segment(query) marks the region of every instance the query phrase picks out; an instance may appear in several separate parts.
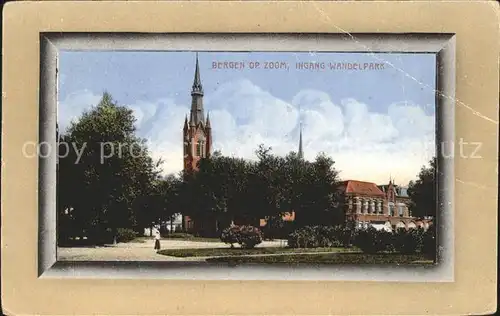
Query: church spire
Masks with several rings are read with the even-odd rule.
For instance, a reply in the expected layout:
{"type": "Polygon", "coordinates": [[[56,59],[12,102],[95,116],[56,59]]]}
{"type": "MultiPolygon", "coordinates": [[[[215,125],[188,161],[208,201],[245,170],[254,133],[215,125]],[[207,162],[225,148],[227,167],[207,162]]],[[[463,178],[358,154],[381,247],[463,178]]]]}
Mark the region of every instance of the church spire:
{"type": "Polygon", "coordinates": [[[207,129],[211,128],[210,118],[209,114],[211,113],[209,111],[207,114],[206,122],[205,126],[206,124],[206,128],[209,128],[207,129]]]}
{"type": "Polygon", "coordinates": [[[302,123],[300,123],[300,129],[299,140],[299,144],[298,155],[299,159],[303,159],[303,153],[302,136],[302,123]]]}
{"type": "Polygon", "coordinates": [[[186,131],[188,128],[188,121],[187,116],[186,114],[185,118],[183,130],[186,131]]]}
{"type": "Polygon", "coordinates": [[[193,126],[197,126],[199,123],[204,124],[204,120],[203,97],[203,88],[202,88],[200,72],[199,68],[198,53],[196,53],[196,60],[195,71],[192,89],[191,95],[192,97],[190,124],[193,126]]]}
{"type": "Polygon", "coordinates": [[[201,82],[199,66],[198,53],[196,53],[196,62],[194,79],[192,89],[192,95],[197,94],[202,96],[203,94],[203,90],[201,82]]]}

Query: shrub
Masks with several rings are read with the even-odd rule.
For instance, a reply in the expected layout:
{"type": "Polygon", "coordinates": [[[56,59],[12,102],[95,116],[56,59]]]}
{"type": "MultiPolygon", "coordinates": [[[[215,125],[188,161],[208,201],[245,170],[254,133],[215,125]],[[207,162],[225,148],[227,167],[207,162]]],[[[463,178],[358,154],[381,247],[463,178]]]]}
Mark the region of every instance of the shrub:
{"type": "Polygon", "coordinates": [[[395,250],[403,254],[414,254],[421,251],[423,242],[423,235],[424,233],[422,229],[408,229],[410,230],[402,229],[398,229],[394,234],[394,246],[395,250]]]}
{"type": "Polygon", "coordinates": [[[351,230],[341,226],[306,226],[293,231],[288,237],[288,246],[292,248],[304,248],[327,247],[335,247],[348,246],[350,243],[351,230]]]}
{"type": "Polygon", "coordinates": [[[195,237],[192,234],[179,232],[173,232],[175,233],[171,233],[166,236],[167,238],[180,239],[191,239],[195,237]]]}
{"type": "Polygon", "coordinates": [[[315,232],[316,228],[313,226],[306,226],[296,230],[289,235],[288,242],[288,246],[294,248],[312,248],[317,247],[318,243],[317,238],[318,240],[317,232],[315,232]]]}
{"type": "Polygon", "coordinates": [[[126,228],[118,228],[116,234],[116,238],[117,242],[128,242],[135,239],[137,236],[137,232],[134,231],[134,230],[126,228]]]}
{"type": "Polygon", "coordinates": [[[353,241],[355,233],[354,229],[353,229],[349,227],[341,227],[339,233],[340,237],[339,235],[340,241],[342,246],[347,248],[352,246],[353,241]]]}
{"type": "Polygon", "coordinates": [[[258,228],[251,226],[247,225],[249,226],[241,226],[239,232],[239,242],[243,248],[249,249],[254,248],[254,247],[262,242],[262,234],[260,230],[258,228]]]}
{"type": "Polygon", "coordinates": [[[90,244],[99,245],[113,243],[113,234],[111,229],[107,228],[107,229],[100,227],[96,226],[98,227],[93,227],[86,231],[85,233],[88,238],[90,244]]]}
{"type": "Polygon", "coordinates": [[[423,253],[434,259],[436,258],[436,248],[437,248],[435,232],[435,228],[432,224],[424,234],[423,232],[422,253],[423,253]]]}
{"type": "Polygon", "coordinates": [[[391,251],[393,248],[393,237],[392,233],[384,231],[379,231],[372,227],[368,227],[370,228],[358,230],[354,238],[354,244],[364,252],[373,254],[378,252],[385,251],[391,251]]]}
{"type": "Polygon", "coordinates": [[[299,230],[296,230],[292,232],[288,235],[287,242],[288,247],[293,248],[300,248],[300,241],[299,230]]]}
{"type": "Polygon", "coordinates": [[[232,226],[223,230],[221,234],[221,241],[227,244],[230,244],[232,249],[233,248],[235,243],[239,243],[239,226],[232,226]]]}
{"type": "Polygon", "coordinates": [[[285,221],[280,217],[272,217],[267,220],[266,225],[262,228],[262,232],[265,239],[271,240],[279,238],[279,239],[286,238],[291,232],[293,228],[293,223],[285,221]]]}
{"type": "Polygon", "coordinates": [[[258,228],[248,225],[242,226],[232,226],[227,228],[222,231],[221,237],[221,241],[227,244],[230,244],[233,249],[235,243],[240,244],[242,248],[250,249],[254,247],[262,242],[262,232],[258,228]]]}
{"type": "Polygon", "coordinates": [[[168,230],[167,226],[163,225],[160,225],[159,230],[160,234],[163,236],[165,236],[169,234],[169,230],[168,230]]]}

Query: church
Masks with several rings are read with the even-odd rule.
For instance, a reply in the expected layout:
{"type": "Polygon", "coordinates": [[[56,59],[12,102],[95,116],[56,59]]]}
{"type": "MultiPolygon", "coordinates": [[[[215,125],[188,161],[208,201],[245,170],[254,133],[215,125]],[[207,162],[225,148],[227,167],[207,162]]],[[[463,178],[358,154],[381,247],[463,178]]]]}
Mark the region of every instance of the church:
{"type": "MultiPolygon", "coordinates": [[[[194,79],[191,92],[192,101],[191,102],[191,108],[189,118],[186,115],[183,128],[183,167],[185,172],[196,172],[198,169],[197,165],[200,159],[210,157],[212,150],[212,135],[209,115],[205,116],[203,104],[203,98],[204,94],[200,76],[198,56],[196,54],[196,61],[194,79]]],[[[215,220],[208,223],[204,220],[195,221],[189,216],[183,214],[182,219],[182,227],[184,231],[191,232],[206,230],[208,229],[207,225],[215,224],[215,220]]],[[[209,227],[213,229],[217,230],[217,227],[209,227]]]]}
{"type": "MultiPolygon", "coordinates": [[[[400,228],[408,229],[420,227],[425,229],[429,227],[431,220],[419,220],[412,216],[408,207],[410,200],[405,187],[396,185],[391,178],[388,185],[378,185],[374,183],[356,180],[349,180],[340,182],[337,188],[344,197],[345,205],[343,210],[346,220],[352,220],[358,228],[374,227],[378,230],[390,231],[400,228]]],[[[196,60],[194,78],[191,93],[192,99],[189,120],[187,114],[184,121],[183,132],[183,151],[184,171],[191,172],[197,172],[199,159],[210,157],[212,150],[212,129],[209,114],[205,116],[203,104],[203,90],[199,66],[198,55],[196,55],[196,60]]],[[[207,233],[211,235],[216,234],[227,226],[230,222],[210,217],[196,220],[187,215],[182,215],[182,230],[191,233],[207,233]]],[[[283,220],[291,222],[295,221],[295,211],[283,215],[283,220]]],[[[303,158],[302,134],[302,127],[300,130],[298,156],[303,158]]],[[[266,226],[266,219],[260,219],[260,227],[266,226]]]]}

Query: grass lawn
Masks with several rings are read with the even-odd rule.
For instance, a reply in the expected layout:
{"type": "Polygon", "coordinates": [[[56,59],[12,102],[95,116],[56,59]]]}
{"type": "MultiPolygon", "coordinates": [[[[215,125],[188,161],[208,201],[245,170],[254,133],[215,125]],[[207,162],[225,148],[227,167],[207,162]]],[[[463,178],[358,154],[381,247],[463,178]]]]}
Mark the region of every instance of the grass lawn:
{"type": "Polygon", "coordinates": [[[375,254],[353,253],[331,253],[329,254],[297,254],[283,255],[246,257],[242,256],[230,256],[226,257],[210,258],[205,261],[210,262],[221,262],[234,264],[249,263],[291,263],[328,264],[411,264],[428,265],[433,264],[433,261],[420,254],[408,255],[404,255],[395,253],[375,254]]]}
{"type": "Polygon", "coordinates": [[[196,236],[190,237],[185,237],[183,238],[175,236],[176,237],[171,237],[167,235],[168,236],[162,236],[162,239],[176,240],[180,240],[204,242],[221,242],[220,238],[198,237],[194,237],[196,236]]]}
{"type": "Polygon", "coordinates": [[[255,255],[253,254],[275,254],[298,253],[334,252],[346,252],[359,251],[354,248],[347,249],[345,248],[303,248],[303,249],[279,247],[267,247],[247,249],[237,247],[233,248],[203,248],[195,249],[197,248],[183,249],[165,249],[158,252],[159,254],[164,255],[178,257],[205,257],[228,256],[255,255]]]}
{"type": "MultiPolygon", "coordinates": [[[[168,236],[162,236],[161,239],[164,240],[179,240],[199,242],[221,242],[219,238],[213,238],[197,237],[191,236],[193,237],[187,237],[171,236],[173,237],[166,235],[168,236]]],[[[140,236],[133,240],[133,242],[138,242],[140,243],[145,242],[148,240],[152,240],[155,238],[153,237],[144,237],[140,236]]]]}

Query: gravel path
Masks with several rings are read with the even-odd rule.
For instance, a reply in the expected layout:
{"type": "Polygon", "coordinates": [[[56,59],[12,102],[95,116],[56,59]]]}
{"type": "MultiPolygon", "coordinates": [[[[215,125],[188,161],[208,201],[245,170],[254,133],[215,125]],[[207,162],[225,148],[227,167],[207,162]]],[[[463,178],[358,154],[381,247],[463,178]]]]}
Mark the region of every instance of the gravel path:
{"type": "MultiPolygon", "coordinates": [[[[72,248],[58,247],[58,260],[67,261],[204,261],[206,258],[198,257],[194,257],[184,258],[160,255],[154,250],[154,240],[147,240],[142,243],[135,242],[112,245],[101,247],[76,247],[72,248]]],[[[229,245],[217,242],[203,242],[180,240],[165,239],[161,241],[161,249],[168,249],[203,248],[227,248],[229,245]]],[[[256,247],[280,247],[286,244],[282,241],[264,241],[256,247]]]]}

